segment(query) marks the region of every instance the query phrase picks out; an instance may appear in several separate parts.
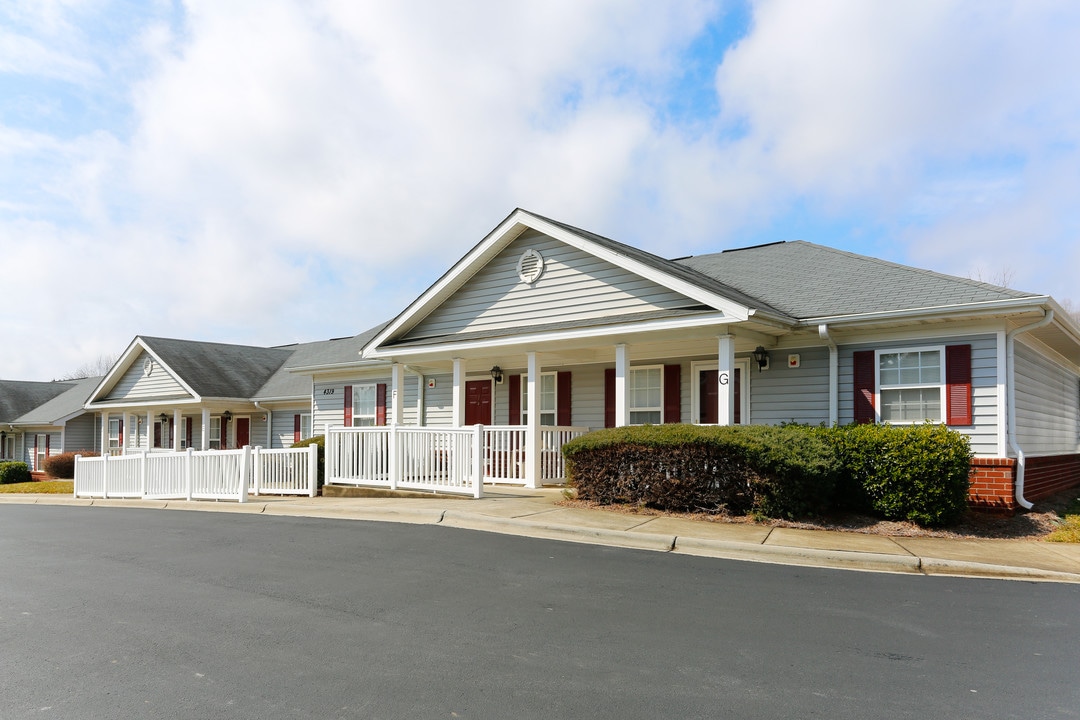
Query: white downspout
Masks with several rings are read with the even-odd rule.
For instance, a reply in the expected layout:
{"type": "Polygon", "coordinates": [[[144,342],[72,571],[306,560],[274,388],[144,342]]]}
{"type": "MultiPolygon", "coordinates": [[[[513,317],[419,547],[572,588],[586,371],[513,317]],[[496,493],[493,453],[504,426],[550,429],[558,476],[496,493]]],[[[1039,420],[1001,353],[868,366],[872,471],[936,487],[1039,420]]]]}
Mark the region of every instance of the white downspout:
{"type": "Polygon", "coordinates": [[[1052,322],[1054,318],[1054,309],[1047,309],[1042,319],[1033,323],[1013,330],[1007,333],[1007,369],[1008,375],[1007,382],[1008,410],[1007,408],[1008,442],[1010,447],[1017,457],[1015,487],[1015,498],[1018,504],[1025,509],[1030,509],[1034,506],[1024,498],[1024,490],[1025,456],[1016,439],[1015,382],[1015,358],[1014,341],[1016,336],[1045,326],[1052,322]]]}
{"type": "Polygon", "coordinates": [[[830,352],[829,359],[829,428],[838,425],[838,347],[829,333],[827,324],[822,323],[818,325],[819,337],[826,342],[830,352]]]}
{"type": "Polygon", "coordinates": [[[267,427],[266,433],[267,439],[266,449],[273,449],[272,434],[272,410],[271,410],[260,405],[259,401],[255,401],[254,406],[258,409],[266,413],[267,419],[266,423],[267,427]]]}

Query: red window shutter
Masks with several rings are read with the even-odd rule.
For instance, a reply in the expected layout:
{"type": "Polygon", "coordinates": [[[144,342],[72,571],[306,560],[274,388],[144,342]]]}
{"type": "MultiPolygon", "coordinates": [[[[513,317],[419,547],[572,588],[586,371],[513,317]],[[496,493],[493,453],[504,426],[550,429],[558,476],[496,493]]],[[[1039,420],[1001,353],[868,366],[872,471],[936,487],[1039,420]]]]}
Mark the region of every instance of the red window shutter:
{"type": "Polygon", "coordinates": [[[681,422],[681,365],[664,365],[663,390],[663,423],[668,424],[681,422]]]}
{"type": "Polygon", "coordinates": [[[45,456],[47,460],[50,456],[50,444],[51,436],[48,434],[46,434],[45,439],[45,456]]]}
{"type": "Polygon", "coordinates": [[[572,425],[571,396],[572,373],[568,371],[561,371],[557,373],[556,383],[557,405],[557,414],[556,425],[564,427],[572,425]]]}
{"type": "Polygon", "coordinates": [[[876,417],[874,404],[875,386],[875,352],[872,350],[853,352],[854,408],[854,422],[859,423],[870,423],[875,421],[876,417]]]}
{"type": "MultiPolygon", "coordinates": [[[[33,468],[35,471],[39,471],[42,469],[37,467],[38,449],[38,438],[36,434],[34,436],[34,448],[33,455],[31,459],[33,468]]],[[[103,451],[103,455],[106,451],[103,451]]]]}
{"type": "Polygon", "coordinates": [[[604,426],[607,428],[615,427],[616,421],[615,393],[616,391],[616,372],[614,368],[605,369],[604,384],[604,426]]]}
{"type": "Polygon", "coordinates": [[[972,394],[971,345],[965,344],[946,347],[946,381],[947,425],[969,425],[973,424],[972,394]]]}
{"type": "MultiPolygon", "coordinates": [[[[161,442],[161,422],[154,422],[154,436],[153,447],[158,448],[162,447],[161,442]]],[[[224,434],[224,423],[223,425],[223,436],[224,434]]]]}
{"type": "Polygon", "coordinates": [[[381,426],[385,426],[387,417],[386,398],[386,389],[387,387],[385,383],[380,383],[376,385],[376,425],[381,426]]]}
{"type": "Polygon", "coordinates": [[[119,421],[119,446],[124,448],[124,419],[122,416],[119,421]]]}
{"type": "Polygon", "coordinates": [[[734,393],[733,404],[734,402],[733,413],[733,424],[742,424],[741,413],[741,368],[735,368],[733,372],[734,381],[734,385],[733,389],[734,393]]]}
{"type": "Polygon", "coordinates": [[[190,448],[192,447],[193,431],[193,418],[188,416],[185,421],[186,447],[190,448]]]}
{"type": "Polygon", "coordinates": [[[293,433],[293,442],[295,443],[300,441],[301,437],[301,414],[294,414],[293,433]]]}
{"type": "Polygon", "coordinates": [[[353,424],[353,389],[351,385],[346,385],[344,388],[344,425],[350,428],[353,424]]]}
{"type": "Polygon", "coordinates": [[[508,425],[517,425],[521,424],[521,374],[515,374],[508,377],[509,407],[508,425]]]}

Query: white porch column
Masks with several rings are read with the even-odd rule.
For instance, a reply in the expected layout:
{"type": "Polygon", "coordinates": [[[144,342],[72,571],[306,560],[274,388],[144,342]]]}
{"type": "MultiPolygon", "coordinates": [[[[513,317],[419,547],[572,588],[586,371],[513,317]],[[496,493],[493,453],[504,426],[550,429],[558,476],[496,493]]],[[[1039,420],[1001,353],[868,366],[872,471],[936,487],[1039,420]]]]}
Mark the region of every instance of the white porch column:
{"type": "Polygon", "coordinates": [[[540,459],[539,429],[540,425],[540,401],[538,396],[540,383],[540,367],[536,352],[528,352],[527,357],[527,408],[525,474],[525,483],[527,487],[537,488],[542,486],[540,459]]]}
{"type": "Polygon", "coordinates": [[[154,419],[152,411],[148,410],[146,416],[147,440],[147,450],[153,449],[153,429],[154,419]]]}
{"type": "Polygon", "coordinates": [[[109,414],[106,410],[100,413],[101,419],[101,453],[103,456],[109,453],[109,414]]]}
{"type": "Polygon", "coordinates": [[[616,364],[615,373],[615,427],[628,426],[630,422],[627,393],[628,389],[629,367],[629,354],[628,345],[619,343],[615,347],[616,364]]]}
{"type": "Polygon", "coordinates": [[[452,398],[453,420],[453,426],[462,428],[465,424],[465,370],[464,361],[460,358],[453,358],[453,389],[452,398]]]}
{"type": "Polygon", "coordinates": [[[404,366],[400,363],[393,363],[392,370],[391,414],[390,421],[390,425],[403,425],[404,378],[404,366]]]}
{"type": "Polygon", "coordinates": [[[173,445],[174,452],[182,452],[182,439],[181,435],[184,430],[182,419],[181,409],[174,410],[172,423],[174,440],[173,445]]]}
{"type": "Polygon", "coordinates": [[[734,424],[734,390],[735,374],[734,345],[735,339],[733,335],[727,334],[719,337],[718,350],[718,380],[719,384],[718,403],[718,424],[726,426],[734,424]]]}
{"type": "Polygon", "coordinates": [[[202,417],[200,445],[200,450],[207,450],[209,447],[210,413],[209,409],[204,407],[202,410],[202,417]]]}
{"type": "Polygon", "coordinates": [[[426,381],[423,373],[417,371],[417,402],[416,415],[417,419],[416,426],[425,426],[425,389],[426,381]]]}

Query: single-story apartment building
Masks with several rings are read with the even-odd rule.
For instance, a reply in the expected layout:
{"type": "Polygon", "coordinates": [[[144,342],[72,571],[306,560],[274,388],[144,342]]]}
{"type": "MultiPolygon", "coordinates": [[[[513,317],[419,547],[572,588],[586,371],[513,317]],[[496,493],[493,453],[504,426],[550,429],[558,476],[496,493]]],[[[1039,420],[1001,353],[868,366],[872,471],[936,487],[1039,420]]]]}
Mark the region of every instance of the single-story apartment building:
{"type": "MultiPolygon", "coordinates": [[[[119,453],[131,448],[235,447],[246,443],[278,447],[330,427],[375,425],[454,426],[489,425],[525,428],[532,448],[542,427],[586,429],[645,423],[760,424],[795,422],[814,424],[941,422],[969,436],[974,454],[971,498],[974,505],[1014,508],[1080,483],[1080,326],[1053,298],[919,269],[802,241],[774,243],[670,260],[546,217],[517,208],[391,321],[352,337],[299,345],[265,348],[138,337],[93,389],[82,409],[97,418],[98,445],[119,453]]],[[[511,478],[530,486],[542,483],[534,453],[511,478]]]]}

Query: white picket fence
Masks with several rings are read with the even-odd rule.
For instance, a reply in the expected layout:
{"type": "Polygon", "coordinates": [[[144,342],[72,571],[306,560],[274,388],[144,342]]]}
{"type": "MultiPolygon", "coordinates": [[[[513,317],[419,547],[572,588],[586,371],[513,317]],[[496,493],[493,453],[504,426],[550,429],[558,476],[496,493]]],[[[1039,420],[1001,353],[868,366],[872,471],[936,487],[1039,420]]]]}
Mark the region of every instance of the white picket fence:
{"type": "Polygon", "coordinates": [[[80,497],[166,499],[203,499],[247,501],[249,495],[315,495],[317,490],[318,448],[312,445],[307,448],[276,450],[248,447],[238,450],[223,450],[153,453],[146,450],[120,456],[87,457],[77,456],[75,466],[74,495],[80,497]]]}
{"type": "MultiPolygon", "coordinates": [[[[331,484],[364,485],[465,494],[482,497],[484,480],[495,483],[526,484],[527,427],[521,426],[477,426],[462,428],[391,426],[352,428],[326,428],[326,483],[331,484]]],[[[588,432],[584,427],[544,427],[539,431],[540,481],[561,483],[566,477],[565,461],[560,449],[572,438],[588,432]]]]}

